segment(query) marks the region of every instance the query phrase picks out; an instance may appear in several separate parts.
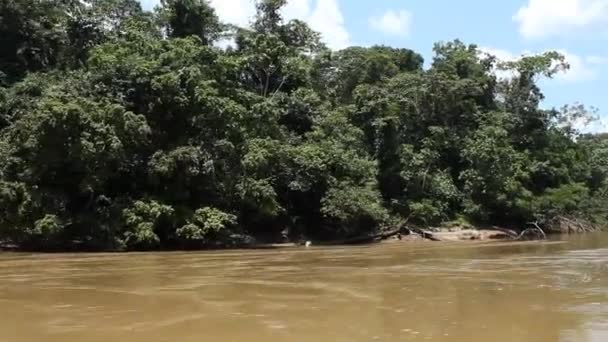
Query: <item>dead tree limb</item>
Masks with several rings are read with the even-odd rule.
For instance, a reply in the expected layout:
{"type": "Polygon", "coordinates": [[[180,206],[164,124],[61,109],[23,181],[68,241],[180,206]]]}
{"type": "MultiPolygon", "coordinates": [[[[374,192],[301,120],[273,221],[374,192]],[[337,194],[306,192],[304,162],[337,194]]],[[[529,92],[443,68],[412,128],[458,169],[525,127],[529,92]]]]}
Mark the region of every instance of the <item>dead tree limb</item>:
{"type": "Polygon", "coordinates": [[[529,232],[536,231],[543,237],[541,238],[545,240],[547,239],[547,235],[544,231],[539,225],[538,222],[537,222],[528,223],[534,227],[526,229],[520,233],[518,237],[515,239],[519,240],[523,239],[523,237],[527,235],[529,232]]]}
{"type": "Polygon", "coordinates": [[[436,237],[431,233],[427,231],[424,231],[420,229],[412,229],[411,231],[415,232],[416,233],[422,237],[422,238],[438,242],[442,240],[436,237]]]}

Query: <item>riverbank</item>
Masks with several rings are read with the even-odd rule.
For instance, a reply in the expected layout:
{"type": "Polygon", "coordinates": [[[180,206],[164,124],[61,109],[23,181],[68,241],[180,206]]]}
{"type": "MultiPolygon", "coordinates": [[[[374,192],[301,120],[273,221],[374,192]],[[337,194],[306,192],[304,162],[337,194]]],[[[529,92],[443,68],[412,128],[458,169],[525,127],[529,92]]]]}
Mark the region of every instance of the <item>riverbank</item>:
{"type": "Polygon", "coordinates": [[[512,241],[517,239],[521,236],[517,232],[504,228],[497,228],[449,227],[451,228],[417,229],[405,229],[395,230],[370,236],[364,236],[348,239],[336,241],[325,241],[303,240],[296,242],[272,243],[263,243],[247,247],[257,249],[289,248],[317,246],[338,246],[361,245],[368,245],[377,243],[414,242],[426,241],[435,242],[462,243],[477,241],[512,241]]]}
{"type": "Polygon", "coordinates": [[[425,239],[441,242],[456,242],[477,241],[500,240],[509,240],[519,235],[513,231],[506,232],[506,229],[497,230],[487,229],[475,229],[469,228],[467,229],[445,229],[437,231],[423,231],[423,234],[416,234],[409,237],[416,240],[425,239]]]}
{"type": "MultiPolygon", "coordinates": [[[[546,233],[537,226],[520,231],[499,227],[481,227],[468,224],[447,224],[440,227],[417,228],[405,227],[378,232],[374,234],[359,236],[338,240],[316,240],[303,237],[297,240],[272,241],[272,239],[257,239],[252,236],[239,235],[238,243],[214,244],[209,243],[196,247],[190,246],[186,248],[174,248],[146,251],[181,251],[229,250],[248,249],[283,249],[316,246],[334,246],[367,245],[378,243],[411,242],[429,241],[434,242],[461,243],[487,241],[541,240],[547,238],[547,234],[552,235],[580,233],[586,233],[588,230],[550,230],[546,233]]],[[[54,248],[50,250],[23,247],[15,244],[0,241],[0,251],[9,252],[48,252],[52,253],[71,252],[108,252],[113,253],[130,252],[124,249],[98,249],[73,246],[69,248],[54,248]]]]}
{"type": "MultiPolygon", "coordinates": [[[[462,243],[474,241],[505,241],[528,240],[546,240],[548,236],[585,234],[605,230],[600,227],[582,223],[580,221],[566,220],[559,223],[546,231],[536,224],[531,224],[527,229],[516,230],[497,226],[487,227],[476,226],[466,223],[449,223],[439,227],[419,228],[403,228],[397,231],[393,231],[370,237],[359,237],[358,240],[366,241],[369,243],[407,241],[424,241],[462,243]],[[576,222],[577,226],[573,227],[572,222],[576,222]]],[[[349,243],[337,243],[333,244],[325,242],[321,242],[315,243],[313,240],[310,245],[338,245],[340,244],[349,245],[349,243]]]]}

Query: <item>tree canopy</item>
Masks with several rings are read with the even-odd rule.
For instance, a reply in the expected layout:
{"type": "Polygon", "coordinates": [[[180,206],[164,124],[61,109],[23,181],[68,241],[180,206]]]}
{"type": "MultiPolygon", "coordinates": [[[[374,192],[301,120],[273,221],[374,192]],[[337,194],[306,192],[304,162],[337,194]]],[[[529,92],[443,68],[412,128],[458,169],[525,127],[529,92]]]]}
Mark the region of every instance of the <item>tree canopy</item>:
{"type": "Polygon", "coordinates": [[[35,249],[122,249],[196,248],[245,244],[250,236],[272,238],[287,232],[293,238],[333,239],[349,237],[407,224],[426,226],[463,218],[475,223],[522,227],[531,222],[547,226],[558,216],[580,218],[601,226],[608,220],[608,136],[579,134],[570,122],[592,115],[581,105],[548,110],[541,108],[543,95],[537,81],[569,67],[558,52],[526,57],[506,64],[461,41],[436,43],[430,67],[425,68],[422,56],[412,50],[379,46],[329,50],[303,21],[282,19],[283,0],[260,0],[249,28],[222,24],[207,0],[165,0],[152,12],[144,11],[136,0],[0,0],[0,173],[0,240],[35,249]],[[510,70],[511,78],[499,79],[495,74],[497,69],[510,70]]]}

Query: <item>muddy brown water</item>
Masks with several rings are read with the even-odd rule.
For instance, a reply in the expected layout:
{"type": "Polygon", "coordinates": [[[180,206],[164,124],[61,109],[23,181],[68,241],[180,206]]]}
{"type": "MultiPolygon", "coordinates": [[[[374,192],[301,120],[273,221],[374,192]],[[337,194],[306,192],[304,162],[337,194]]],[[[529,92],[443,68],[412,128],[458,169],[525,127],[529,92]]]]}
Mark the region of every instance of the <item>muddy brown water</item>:
{"type": "Polygon", "coordinates": [[[41,255],[0,254],[0,342],[97,342],[282,341],[355,341],[556,342],[608,342],[608,235],[594,235],[551,242],[462,244],[400,243],[360,247],[293,249],[289,250],[207,252],[198,253],[41,255]]]}

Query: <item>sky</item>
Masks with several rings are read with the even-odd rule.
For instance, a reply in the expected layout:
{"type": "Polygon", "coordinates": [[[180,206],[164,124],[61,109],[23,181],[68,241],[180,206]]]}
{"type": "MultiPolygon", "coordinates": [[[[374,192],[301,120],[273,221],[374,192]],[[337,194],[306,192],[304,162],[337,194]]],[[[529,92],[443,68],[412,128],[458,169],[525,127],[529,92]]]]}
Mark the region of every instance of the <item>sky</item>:
{"type": "MultiPolygon", "coordinates": [[[[608,95],[604,89],[608,82],[608,0],[372,0],[290,0],[283,13],[286,19],[298,18],[306,21],[314,29],[322,33],[325,43],[334,50],[354,45],[365,46],[380,44],[412,49],[422,54],[428,62],[432,59],[432,50],[434,42],[457,40],[476,44],[484,51],[491,53],[504,60],[512,60],[523,54],[540,53],[551,50],[562,53],[571,67],[568,72],[557,75],[555,79],[542,81],[541,86],[546,96],[543,106],[548,108],[579,103],[598,109],[599,120],[586,126],[580,125],[581,130],[593,132],[608,132],[608,95]]],[[[254,0],[210,0],[222,21],[246,26],[254,12],[254,0]]],[[[144,8],[149,9],[158,4],[159,0],[140,0],[144,8]]]]}

